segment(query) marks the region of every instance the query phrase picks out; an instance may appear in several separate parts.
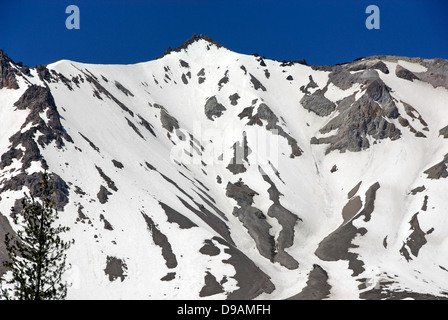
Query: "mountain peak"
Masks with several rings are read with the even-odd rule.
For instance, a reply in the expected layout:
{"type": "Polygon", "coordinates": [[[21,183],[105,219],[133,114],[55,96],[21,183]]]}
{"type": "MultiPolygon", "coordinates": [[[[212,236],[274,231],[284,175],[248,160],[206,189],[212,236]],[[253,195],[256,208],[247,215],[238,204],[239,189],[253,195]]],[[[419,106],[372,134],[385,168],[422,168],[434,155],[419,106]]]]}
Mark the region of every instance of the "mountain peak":
{"type": "Polygon", "coordinates": [[[162,56],[155,58],[159,59],[173,52],[179,52],[182,50],[186,49],[191,45],[194,43],[198,42],[200,40],[204,40],[211,44],[212,45],[214,45],[219,48],[225,48],[224,46],[212,39],[207,35],[198,34],[194,33],[191,37],[178,47],[173,49],[174,48],[168,47],[167,49],[162,56]]]}
{"type": "Polygon", "coordinates": [[[2,262],[9,258],[3,239],[20,228],[23,192],[39,197],[40,172],[46,171],[54,186],[54,208],[63,213],[58,223],[70,229],[64,238],[74,240],[67,253],[67,263],[74,266],[63,278],[74,285],[67,289],[67,299],[214,299],[237,300],[264,299],[448,299],[448,221],[446,217],[448,182],[448,60],[421,60],[403,57],[379,56],[333,66],[306,66],[232,52],[205,35],[195,34],[164,59],[132,65],[94,64],[66,61],[26,69],[0,51],[0,279],[10,276],[2,262]]]}

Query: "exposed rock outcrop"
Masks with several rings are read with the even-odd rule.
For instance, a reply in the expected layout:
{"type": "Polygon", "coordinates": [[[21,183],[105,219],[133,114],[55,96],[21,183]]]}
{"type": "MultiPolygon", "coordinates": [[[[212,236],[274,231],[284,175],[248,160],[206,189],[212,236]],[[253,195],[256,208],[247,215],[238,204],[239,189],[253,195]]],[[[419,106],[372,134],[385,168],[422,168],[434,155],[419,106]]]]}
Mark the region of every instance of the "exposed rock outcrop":
{"type": "Polygon", "coordinates": [[[319,138],[314,137],[310,140],[312,144],[330,144],[326,151],[328,153],[335,150],[346,151],[359,151],[368,148],[370,145],[368,135],[377,140],[389,138],[396,141],[401,135],[400,130],[388,119],[394,119],[398,118],[399,114],[398,110],[389,92],[390,89],[380,80],[376,79],[368,84],[363,95],[357,100],[352,102],[355,97],[351,96],[339,102],[338,109],[340,105],[341,107],[339,114],[331,120],[323,127],[319,130],[321,134],[326,134],[337,129],[337,133],[329,137],[319,138]]]}
{"type": "Polygon", "coordinates": [[[216,96],[212,96],[207,100],[205,105],[204,107],[204,111],[207,118],[213,121],[215,117],[218,118],[223,114],[223,112],[227,110],[222,104],[218,102],[216,96]]]}

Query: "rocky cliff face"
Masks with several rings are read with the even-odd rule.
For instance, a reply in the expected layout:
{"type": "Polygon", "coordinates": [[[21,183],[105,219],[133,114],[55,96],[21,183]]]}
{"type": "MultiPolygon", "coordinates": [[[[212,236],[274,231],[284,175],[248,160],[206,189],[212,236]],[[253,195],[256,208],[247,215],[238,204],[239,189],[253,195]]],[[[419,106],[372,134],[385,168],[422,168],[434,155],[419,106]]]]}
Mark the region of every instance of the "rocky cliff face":
{"type": "Polygon", "coordinates": [[[16,79],[17,68],[16,70],[14,67],[14,62],[10,60],[6,53],[3,52],[3,50],[0,50],[0,89],[4,87],[10,89],[18,89],[18,85],[16,79]]]}
{"type": "MultiPolygon", "coordinates": [[[[41,171],[47,170],[55,186],[54,198],[63,224],[71,228],[66,238],[75,241],[67,255],[74,268],[65,278],[75,284],[69,289],[68,299],[125,298],[308,299],[447,298],[447,225],[446,214],[448,128],[448,64],[447,60],[381,56],[369,57],[334,66],[308,66],[305,61],[280,61],[234,53],[206,36],[195,35],[179,48],[167,50],[158,60],[132,65],[89,65],[65,60],[33,68],[23,67],[0,50],[0,115],[3,121],[0,130],[0,239],[19,228],[11,218],[20,213],[23,192],[36,194],[41,171]]],[[[0,260],[6,259],[6,251],[0,240],[0,260]]]]}

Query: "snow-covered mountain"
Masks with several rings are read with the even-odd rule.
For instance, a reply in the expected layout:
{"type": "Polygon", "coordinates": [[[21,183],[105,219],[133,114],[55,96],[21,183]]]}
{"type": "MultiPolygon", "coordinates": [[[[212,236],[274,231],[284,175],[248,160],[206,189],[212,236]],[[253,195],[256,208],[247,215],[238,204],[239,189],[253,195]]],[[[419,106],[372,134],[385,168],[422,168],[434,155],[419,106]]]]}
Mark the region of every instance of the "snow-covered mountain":
{"type": "Polygon", "coordinates": [[[96,65],[64,60],[31,68],[15,62],[0,50],[0,261],[5,260],[4,234],[20,228],[11,218],[20,211],[22,193],[36,192],[42,171],[48,170],[55,185],[55,197],[61,223],[72,228],[64,237],[74,242],[67,254],[72,267],[64,276],[71,284],[67,299],[359,299],[448,298],[448,60],[377,55],[334,66],[310,66],[304,61],[273,61],[260,56],[236,54],[205,36],[194,36],[177,49],[169,49],[157,60],[130,65],[96,65]]]}

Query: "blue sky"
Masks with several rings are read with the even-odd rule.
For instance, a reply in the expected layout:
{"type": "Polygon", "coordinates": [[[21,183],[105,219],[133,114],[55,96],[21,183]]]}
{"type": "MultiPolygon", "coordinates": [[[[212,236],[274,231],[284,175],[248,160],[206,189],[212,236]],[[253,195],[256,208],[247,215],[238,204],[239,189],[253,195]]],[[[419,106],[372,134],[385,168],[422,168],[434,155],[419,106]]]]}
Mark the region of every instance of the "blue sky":
{"type": "Polygon", "coordinates": [[[309,1],[265,0],[100,0],[16,0],[12,1],[0,0],[0,47],[16,62],[20,61],[29,66],[51,63],[60,59],[68,59],[88,63],[127,64],[151,60],[163,54],[167,47],[177,47],[194,34],[205,34],[233,51],[248,54],[257,53],[268,58],[283,60],[297,60],[304,59],[310,64],[333,64],[351,61],[359,57],[380,54],[387,54],[429,58],[438,57],[448,59],[448,0],[313,0],[309,1]],[[66,7],[72,4],[80,8],[80,30],[68,30],[64,25],[69,14],[65,14],[66,7]],[[380,30],[368,30],[364,24],[367,18],[366,7],[372,4],[380,8],[380,30]]]}

